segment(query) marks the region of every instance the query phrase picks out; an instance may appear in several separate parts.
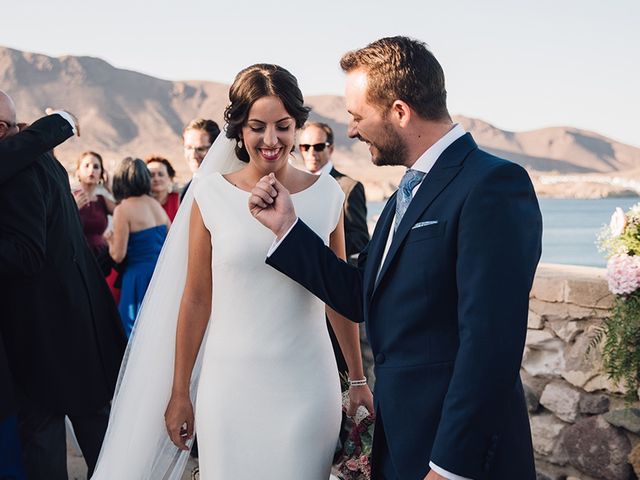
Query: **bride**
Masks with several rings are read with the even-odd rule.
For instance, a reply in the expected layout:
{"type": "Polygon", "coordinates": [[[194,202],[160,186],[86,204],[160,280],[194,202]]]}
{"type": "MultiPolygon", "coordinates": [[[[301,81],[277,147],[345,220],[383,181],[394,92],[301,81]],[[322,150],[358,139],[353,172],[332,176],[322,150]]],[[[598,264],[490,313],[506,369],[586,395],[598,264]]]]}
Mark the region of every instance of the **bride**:
{"type": "MultiPolygon", "coordinates": [[[[345,258],[342,213],[343,193],[330,175],[314,176],[293,168],[288,161],[295,142],[295,133],[309,117],[295,77],[278,65],[257,64],[240,71],[229,91],[230,104],[225,111],[226,138],[220,137],[211,148],[181,206],[167,240],[139,315],[121,370],[108,429],[93,479],[179,479],[186,462],[186,453],[197,429],[201,479],[328,480],[339,428],[341,399],[336,365],[324,318],[326,311],[347,361],[351,380],[363,378],[357,325],[338,315],[304,289],[264,263],[265,256],[274,238],[272,233],[253,220],[247,208],[249,192],[259,179],[272,172],[291,193],[298,214],[340,257],[345,258]]],[[[360,405],[373,409],[371,391],[365,386],[353,386],[349,391],[351,413],[360,405]]]]}

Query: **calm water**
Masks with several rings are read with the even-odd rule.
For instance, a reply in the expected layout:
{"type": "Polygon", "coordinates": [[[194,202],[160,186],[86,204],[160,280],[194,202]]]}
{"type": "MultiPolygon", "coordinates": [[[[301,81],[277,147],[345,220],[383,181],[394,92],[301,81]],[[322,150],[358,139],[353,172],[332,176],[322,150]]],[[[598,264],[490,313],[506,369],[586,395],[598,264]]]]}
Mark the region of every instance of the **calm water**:
{"type": "MultiPolygon", "coordinates": [[[[566,199],[540,199],[540,205],[543,216],[543,241],[542,262],[569,264],[603,267],[606,263],[603,254],[599,252],[595,243],[597,233],[604,224],[608,224],[611,216],[616,207],[621,207],[625,211],[640,200],[636,198],[614,198],[612,199],[584,200],[566,199]]],[[[385,202],[369,202],[368,207],[368,213],[370,217],[380,214],[385,202]]]]}

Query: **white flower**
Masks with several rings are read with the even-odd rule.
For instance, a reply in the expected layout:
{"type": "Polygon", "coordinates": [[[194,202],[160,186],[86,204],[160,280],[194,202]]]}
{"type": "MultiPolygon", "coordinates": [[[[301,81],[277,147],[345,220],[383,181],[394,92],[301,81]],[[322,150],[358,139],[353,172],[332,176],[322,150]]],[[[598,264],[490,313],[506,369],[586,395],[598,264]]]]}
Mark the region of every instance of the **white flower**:
{"type": "Polygon", "coordinates": [[[615,211],[612,215],[610,222],[610,226],[611,234],[614,237],[620,236],[623,233],[627,223],[626,217],[624,211],[618,206],[615,211]]]}

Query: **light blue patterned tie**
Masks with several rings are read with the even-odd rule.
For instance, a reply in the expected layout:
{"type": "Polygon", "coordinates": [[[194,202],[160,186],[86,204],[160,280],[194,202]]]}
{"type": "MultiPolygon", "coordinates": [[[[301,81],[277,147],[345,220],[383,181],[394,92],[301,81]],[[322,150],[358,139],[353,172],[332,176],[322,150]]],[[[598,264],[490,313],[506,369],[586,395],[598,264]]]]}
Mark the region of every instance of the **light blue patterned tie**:
{"type": "Polygon", "coordinates": [[[426,173],[416,170],[408,169],[401,180],[396,199],[396,214],[394,224],[394,232],[396,231],[412,199],[412,191],[422,180],[425,174],[426,173]]]}

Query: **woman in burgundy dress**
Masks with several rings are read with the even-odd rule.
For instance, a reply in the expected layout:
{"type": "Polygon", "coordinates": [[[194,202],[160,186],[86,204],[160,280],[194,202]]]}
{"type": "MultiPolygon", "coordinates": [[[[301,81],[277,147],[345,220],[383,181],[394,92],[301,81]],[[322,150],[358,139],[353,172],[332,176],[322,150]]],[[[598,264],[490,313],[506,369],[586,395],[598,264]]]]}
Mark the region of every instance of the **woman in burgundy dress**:
{"type": "Polygon", "coordinates": [[[103,235],[108,226],[108,215],[112,214],[116,205],[112,199],[100,194],[101,186],[108,192],[108,186],[102,158],[98,153],[91,151],[82,153],[77,162],[76,175],[78,186],[72,191],[77,204],[86,239],[104,274],[116,302],[119,300],[119,289],[114,286],[117,278],[117,273],[113,268],[113,262],[109,256],[108,247],[103,235]]]}
{"type": "Polygon", "coordinates": [[[176,173],[170,162],[165,158],[158,156],[151,156],[144,159],[151,175],[151,194],[162,206],[172,222],[177,212],[180,200],[178,192],[172,191],[174,178],[176,173]]]}

